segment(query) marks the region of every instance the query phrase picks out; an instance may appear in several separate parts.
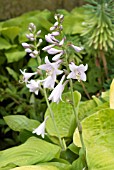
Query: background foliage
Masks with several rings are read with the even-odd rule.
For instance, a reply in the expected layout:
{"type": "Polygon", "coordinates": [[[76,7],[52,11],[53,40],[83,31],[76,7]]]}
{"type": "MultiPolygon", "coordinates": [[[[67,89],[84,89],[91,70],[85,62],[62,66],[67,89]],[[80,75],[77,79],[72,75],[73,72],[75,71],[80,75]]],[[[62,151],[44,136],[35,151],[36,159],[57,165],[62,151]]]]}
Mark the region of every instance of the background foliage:
{"type": "MultiPolygon", "coordinates": [[[[66,96],[70,99],[70,93],[63,94],[64,102],[60,102],[54,110],[55,106],[53,103],[52,107],[55,113],[55,118],[59,131],[62,127],[61,136],[66,146],[66,151],[63,152],[58,145],[57,135],[54,130],[51,119],[48,120],[46,129],[50,136],[51,137],[46,137],[46,141],[45,141],[32,135],[32,130],[38,126],[45,116],[49,114],[45,101],[40,93],[38,97],[33,94],[29,93],[25,85],[21,83],[22,77],[19,70],[27,68],[28,71],[34,71],[37,67],[37,63],[25,53],[21,43],[28,41],[25,35],[27,31],[29,23],[32,22],[37,26],[37,30],[43,30],[39,38],[44,39],[44,35],[49,32],[49,28],[53,25],[54,21],[53,17],[55,12],[46,10],[40,11],[39,10],[23,14],[23,15],[6,21],[0,22],[0,65],[1,69],[0,80],[0,124],[1,129],[0,138],[0,150],[4,151],[0,151],[0,167],[5,170],[13,168],[17,166],[23,166],[23,169],[29,168],[25,166],[30,166],[29,169],[35,169],[34,164],[38,166],[37,169],[45,170],[45,167],[54,170],[60,169],[73,170],[76,168],[82,170],[83,166],[81,159],[82,155],[80,147],[79,138],[77,132],[73,134],[76,125],[71,110],[71,105],[68,104],[66,96]],[[21,158],[22,155],[26,161],[16,161],[16,156],[21,158]],[[30,145],[31,146],[30,151],[28,154],[27,149],[30,145]],[[36,157],[37,153],[42,154],[40,157],[36,157]],[[33,146],[40,146],[38,150],[33,146]],[[15,146],[14,148],[10,148],[11,146],[15,146]],[[12,153],[10,158],[10,153],[12,153]],[[45,158],[43,153],[45,153],[45,158]],[[5,150],[6,148],[10,149],[5,150]]],[[[108,155],[110,161],[107,165],[108,170],[114,167],[110,162],[113,161],[113,142],[107,145],[107,141],[113,141],[112,134],[113,136],[113,118],[114,111],[110,109],[109,96],[109,92],[110,84],[114,76],[114,50],[110,49],[105,53],[108,66],[108,79],[106,79],[102,62],[100,61],[101,68],[96,67],[95,58],[96,53],[94,53],[85,45],[85,41],[89,38],[89,35],[83,38],[82,34],[86,27],[84,23],[85,22],[88,8],[83,7],[75,8],[70,12],[66,10],[57,10],[56,13],[64,14],[65,18],[63,25],[65,35],[76,45],[85,47],[83,51],[79,54],[75,54],[76,63],[88,64],[87,81],[82,85],[78,82],[74,82],[74,89],[79,91],[74,92],[77,103],[80,102],[79,112],[79,117],[85,130],[84,133],[84,139],[88,149],[87,159],[90,170],[91,169],[97,170],[105,166],[105,158],[106,160],[108,155]],[[105,145],[106,155],[101,155],[100,166],[99,164],[99,160],[96,160],[97,154],[103,152],[99,149],[102,143],[105,145]],[[98,148],[96,146],[93,152],[93,146],[91,141],[89,141],[90,138],[98,144],[98,148]],[[94,131],[97,125],[97,130],[102,132],[103,136],[94,131]],[[112,122],[110,125],[110,131],[108,129],[109,122],[112,122]],[[81,103],[80,100],[80,92],[82,95],[81,103]],[[87,128],[89,123],[91,127],[91,129],[87,128]],[[96,126],[94,120],[98,120],[96,126]],[[110,146],[112,150],[107,150],[110,146]],[[108,134],[111,130],[111,135],[108,134]],[[88,100],[88,93],[90,100],[88,100]],[[91,155],[93,156],[91,160],[91,155]]],[[[41,57],[45,58],[45,52],[41,51],[41,57]]],[[[43,43],[41,47],[42,48],[47,44],[43,43]]],[[[71,53],[71,61],[74,54],[71,53]]],[[[14,168],[18,170],[20,168],[14,168]]]]}

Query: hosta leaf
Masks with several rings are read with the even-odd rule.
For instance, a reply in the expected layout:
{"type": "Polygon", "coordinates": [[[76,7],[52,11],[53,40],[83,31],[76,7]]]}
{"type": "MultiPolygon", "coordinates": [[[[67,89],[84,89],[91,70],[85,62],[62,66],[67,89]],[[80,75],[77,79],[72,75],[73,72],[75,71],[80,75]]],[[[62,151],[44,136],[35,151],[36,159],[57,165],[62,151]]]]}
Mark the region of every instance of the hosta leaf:
{"type": "Polygon", "coordinates": [[[82,23],[84,20],[84,8],[75,8],[72,12],[65,16],[65,19],[63,23],[64,31],[66,34],[77,34],[82,33],[83,27],[82,23]],[[72,24],[72,28],[71,26],[72,24]]]}
{"type": "Polygon", "coordinates": [[[40,166],[36,165],[33,165],[35,166],[24,166],[11,169],[12,170],[60,170],[56,167],[52,166],[47,166],[49,165],[45,166],[47,165],[43,166],[38,165],[40,166]]]}
{"type": "Polygon", "coordinates": [[[109,102],[109,90],[105,91],[107,92],[102,92],[101,97],[102,99],[109,102]]]}
{"type": "Polygon", "coordinates": [[[113,80],[110,87],[110,108],[113,109],[114,109],[114,78],[113,80]]]}
{"type": "Polygon", "coordinates": [[[18,81],[18,76],[16,72],[12,69],[10,67],[6,67],[6,68],[8,72],[14,79],[18,81]]]}
{"type": "Polygon", "coordinates": [[[59,157],[60,151],[60,147],[57,146],[35,137],[31,137],[23,144],[19,146],[14,147],[0,152],[0,167],[3,167],[9,164],[10,163],[12,163],[18,166],[23,166],[30,165],[38,163],[45,162],[52,160],[54,158],[55,158],[59,157]]]}
{"type": "Polygon", "coordinates": [[[16,37],[16,35],[17,37],[20,31],[20,28],[15,26],[16,27],[7,27],[2,29],[1,32],[4,37],[8,38],[13,42],[16,37]]]}
{"type": "Polygon", "coordinates": [[[5,49],[10,49],[12,46],[8,41],[3,38],[0,37],[0,50],[5,49]]]}
{"type": "MultiPolygon", "coordinates": [[[[53,103],[51,104],[51,108],[53,112],[56,124],[57,127],[61,137],[68,137],[72,136],[72,134],[76,125],[75,124],[75,120],[73,111],[72,106],[69,102],[72,102],[71,94],[69,91],[68,93],[64,93],[62,97],[63,101],[60,101],[59,104],[53,103]]],[[[49,120],[48,118],[46,129],[48,133],[52,136],[58,136],[56,131],[52,120],[50,114],[49,110],[47,109],[45,116],[49,116],[49,120]]],[[[75,105],[78,105],[79,102],[81,97],[79,92],[75,91],[74,94],[75,101],[75,105]]]]}
{"type": "Polygon", "coordinates": [[[26,52],[25,51],[21,51],[18,49],[11,49],[6,52],[5,53],[8,63],[16,62],[23,58],[26,54],[26,52]]]}
{"type": "MultiPolygon", "coordinates": [[[[114,110],[112,109],[107,108],[99,111],[92,115],[82,121],[83,132],[83,136],[86,147],[87,153],[86,151],[87,157],[87,161],[89,169],[94,170],[113,170],[114,168],[114,110]]],[[[79,146],[80,145],[79,138],[76,130],[76,132],[73,134],[77,136],[74,137],[74,143],[79,146]]]]}
{"type": "Polygon", "coordinates": [[[35,120],[30,119],[23,115],[8,115],[10,116],[5,116],[4,119],[5,121],[11,129],[15,131],[19,131],[20,133],[20,131],[26,129],[24,130],[33,131],[33,129],[34,129],[41,123],[35,120]]]}

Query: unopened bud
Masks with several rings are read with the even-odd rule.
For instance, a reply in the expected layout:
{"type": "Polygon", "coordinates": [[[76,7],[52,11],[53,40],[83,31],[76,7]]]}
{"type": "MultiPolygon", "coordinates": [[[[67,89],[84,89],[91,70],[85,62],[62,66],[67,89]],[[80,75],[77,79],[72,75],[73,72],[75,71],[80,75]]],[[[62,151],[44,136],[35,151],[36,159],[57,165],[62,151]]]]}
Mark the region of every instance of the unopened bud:
{"type": "Polygon", "coordinates": [[[34,55],[38,55],[39,52],[36,50],[34,50],[33,53],[34,55]]]}
{"type": "Polygon", "coordinates": [[[54,25],[56,28],[58,26],[58,22],[55,22],[54,25]]]}
{"type": "Polygon", "coordinates": [[[29,33],[31,34],[26,34],[26,36],[30,41],[34,41],[35,40],[34,35],[35,34],[29,33]]]}
{"type": "Polygon", "coordinates": [[[53,36],[58,36],[60,33],[57,31],[53,32],[52,33],[53,36]]]}
{"type": "Polygon", "coordinates": [[[30,32],[32,32],[36,31],[36,27],[34,23],[30,23],[29,26],[29,28],[28,28],[30,32]]]}
{"type": "Polygon", "coordinates": [[[38,30],[36,34],[38,37],[41,32],[41,30],[40,30],[39,31],[38,30]]]}
{"type": "Polygon", "coordinates": [[[37,58],[36,57],[33,53],[30,53],[29,56],[33,58],[37,58]]]}
{"type": "Polygon", "coordinates": [[[22,46],[25,48],[30,48],[30,45],[27,43],[22,43],[22,46]]]}
{"type": "Polygon", "coordinates": [[[27,48],[26,47],[25,52],[29,53],[33,51],[29,48],[27,48]]]}
{"type": "Polygon", "coordinates": [[[56,27],[52,26],[51,28],[50,26],[50,31],[52,31],[56,29],[56,27]]]}

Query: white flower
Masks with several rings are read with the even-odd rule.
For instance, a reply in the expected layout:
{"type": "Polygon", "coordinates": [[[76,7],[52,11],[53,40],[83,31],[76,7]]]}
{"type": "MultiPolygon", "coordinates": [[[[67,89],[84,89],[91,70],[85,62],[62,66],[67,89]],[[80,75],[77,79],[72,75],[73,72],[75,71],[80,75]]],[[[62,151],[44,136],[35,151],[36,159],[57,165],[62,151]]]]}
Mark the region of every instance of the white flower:
{"type": "Polygon", "coordinates": [[[88,67],[87,63],[85,66],[82,64],[78,66],[77,66],[72,62],[73,63],[69,64],[69,69],[70,67],[71,73],[67,76],[68,80],[69,78],[76,79],[79,81],[81,80],[86,81],[86,76],[85,71],[86,71],[88,67]]]}
{"type": "Polygon", "coordinates": [[[50,44],[52,45],[49,45],[43,48],[42,50],[47,51],[56,45],[54,44],[50,44]]]}
{"type": "Polygon", "coordinates": [[[32,76],[37,74],[37,72],[32,73],[28,73],[24,72],[27,70],[25,68],[23,72],[20,68],[20,70],[23,75],[23,79],[25,83],[27,83],[29,78],[32,77],[32,76]]]}
{"type": "Polygon", "coordinates": [[[54,36],[58,36],[60,33],[57,31],[53,31],[55,32],[52,32],[53,37],[54,36]]]}
{"type": "Polygon", "coordinates": [[[30,48],[31,46],[27,43],[22,43],[22,46],[25,48],[30,48]]]}
{"type": "Polygon", "coordinates": [[[61,74],[64,72],[58,69],[59,65],[60,67],[61,60],[59,60],[55,62],[51,63],[48,58],[48,56],[45,57],[45,63],[47,64],[40,65],[38,68],[46,71],[48,76],[44,81],[43,86],[44,84],[44,88],[54,88],[54,85],[56,80],[56,76],[61,74]]]}
{"type": "Polygon", "coordinates": [[[51,49],[47,50],[48,53],[53,55],[54,54],[60,53],[64,51],[63,50],[59,50],[54,48],[49,48],[51,49]]]}
{"type": "Polygon", "coordinates": [[[32,133],[36,133],[37,135],[41,135],[43,139],[45,134],[46,134],[45,131],[46,122],[48,118],[48,115],[41,124],[35,129],[34,130],[32,133]]]}
{"type": "Polygon", "coordinates": [[[41,86],[40,85],[42,81],[43,80],[38,80],[36,81],[32,79],[33,80],[29,80],[31,81],[26,85],[29,89],[30,92],[34,92],[37,96],[39,91],[39,90],[41,86]]]}
{"type": "Polygon", "coordinates": [[[43,84],[44,88],[46,88],[53,89],[55,84],[56,79],[56,75],[54,78],[54,74],[53,76],[48,76],[45,80],[44,78],[43,84]]]}
{"type": "Polygon", "coordinates": [[[79,47],[72,44],[70,46],[77,52],[79,52],[84,49],[83,47],[79,47]]]}
{"type": "Polygon", "coordinates": [[[60,82],[54,89],[50,95],[48,99],[51,100],[52,100],[52,102],[60,103],[58,102],[61,100],[62,100],[61,96],[65,86],[67,82],[66,80],[64,84],[62,84],[65,78],[65,76],[64,74],[60,82]]]}
{"type": "Polygon", "coordinates": [[[63,50],[62,52],[55,55],[52,59],[54,61],[56,61],[60,59],[61,55],[65,54],[64,53],[63,50]]]}
{"type": "Polygon", "coordinates": [[[52,34],[47,34],[49,35],[45,35],[45,38],[47,42],[54,44],[58,43],[59,41],[56,39],[55,38],[52,34]]]}

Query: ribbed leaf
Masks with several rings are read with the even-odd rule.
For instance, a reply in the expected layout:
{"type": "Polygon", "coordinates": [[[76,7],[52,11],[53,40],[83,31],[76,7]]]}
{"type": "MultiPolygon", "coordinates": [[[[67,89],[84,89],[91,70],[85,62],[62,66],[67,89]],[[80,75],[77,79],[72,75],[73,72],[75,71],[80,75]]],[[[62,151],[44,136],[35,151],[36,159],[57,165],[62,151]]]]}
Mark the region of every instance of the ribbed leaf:
{"type": "Polygon", "coordinates": [[[0,37],[0,50],[6,49],[10,49],[12,46],[8,41],[3,38],[0,37]]]}
{"type": "MultiPolygon", "coordinates": [[[[60,104],[53,103],[51,104],[51,108],[53,112],[56,124],[57,127],[61,137],[68,137],[72,136],[72,134],[76,125],[75,126],[74,112],[73,114],[72,104],[71,106],[70,102],[72,103],[71,93],[69,92],[64,94],[63,93],[62,99],[64,100],[58,103],[60,104]]],[[[46,129],[48,133],[52,136],[58,136],[56,131],[52,120],[50,114],[49,110],[47,108],[46,115],[44,116],[49,116],[49,118],[47,122],[46,129]]],[[[77,106],[79,104],[81,96],[79,92],[75,91],[74,93],[75,103],[76,101],[75,105],[77,106]]]]}
{"type": "MultiPolygon", "coordinates": [[[[82,121],[83,133],[84,141],[86,146],[87,154],[87,161],[89,169],[94,170],[113,170],[114,168],[114,110],[108,108],[100,111],[90,116],[82,121]]],[[[76,132],[73,134],[77,136],[74,137],[74,143],[79,146],[80,144],[78,135],[76,130],[76,132]]]]}
{"type": "Polygon", "coordinates": [[[26,52],[25,51],[21,51],[18,49],[11,49],[6,52],[5,53],[8,63],[16,62],[23,58],[25,56],[26,52]]]}
{"type": "Polygon", "coordinates": [[[114,109],[114,78],[113,80],[110,87],[110,108],[113,109],[114,109]]]}
{"type": "Polygon", "coordinates": [[[35,120],[30,119],[23,115],[8,115],[10,116],[5,116],[4,119],[5,121],[11,129],[15,131],[19,131],[20,133],[20,131],[26,129],[24,130],[33,131],[33,129],[34,129],[41,123],[35,120]]]}
{"type": "Polygon", "coordinates": [[[19,166],[31,165],[36,163],[45,162],[52,160],[54,158],[58,157],[60,153],[60,148],[56,145],[54,145],[43,140],[39,139],[35,137],[31,137],[23,144],[19,146],[8,149],[5,150],[0,152],[0,167],[3,167],[9,164],[10,163],[12,163],[19,166]]]}
{"type": "Polygon", "coordinates": [[[11,169],[12,170],[60,170],[56,167],[52,166],[45,166],[47,165],[43,166],[39,166],[35,165],[37,166],[33,165],[35,166],[24,166],[11,169]]]}

